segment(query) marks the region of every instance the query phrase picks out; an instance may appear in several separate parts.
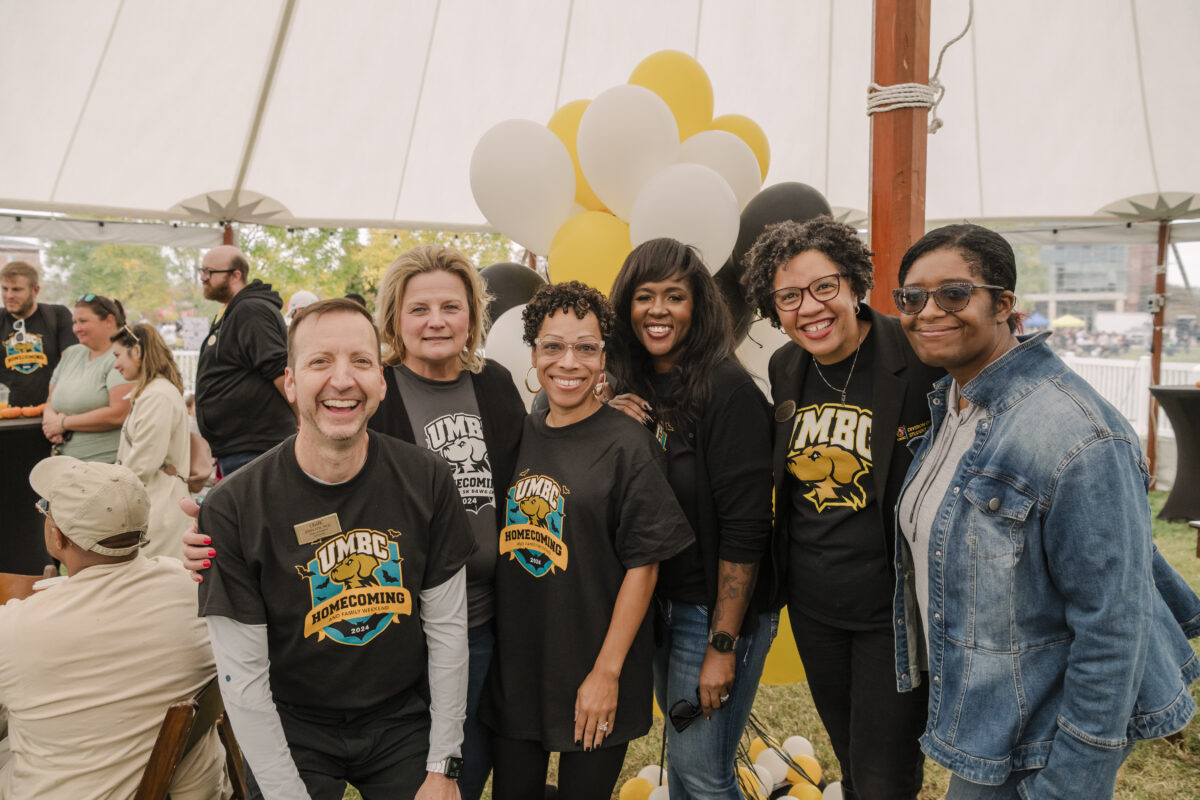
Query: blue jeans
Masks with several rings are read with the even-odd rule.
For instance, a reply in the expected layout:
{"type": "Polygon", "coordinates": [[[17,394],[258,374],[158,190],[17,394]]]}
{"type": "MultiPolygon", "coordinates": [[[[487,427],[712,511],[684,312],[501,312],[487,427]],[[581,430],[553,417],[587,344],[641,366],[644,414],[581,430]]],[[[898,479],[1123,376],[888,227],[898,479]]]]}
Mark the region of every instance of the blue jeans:
{"type": "Polygon", "coordinates": [[[483,623],[468,630],[469,657],[467,703],[462,754],[464,762],[462,774],[458,781],[462,800],[478,800],[491,770],[491,733],[479,720],[478,712],[495,643],[494,619],[483,623]]]}
{"type": "Polygon", "coordinates": [[[263,454],[260,452],[246,452],[242,453],[236,453],[217,457],[217,461],[223,478],[227,477],[240,468],[245,466],[263,454]]]}
{"type": "MultiPolygon", "coordinates": [[[[736,648],[737,662],[735,678],[728,700],[706,721],[702,716],[681,734],[667,723],[668,775],[672,800],[703,799],[741,800],[735,769],[736,750],[751,711],[766,657],[777,632],[778,614],[770,613],[759,616],[759,626],[754,633],[739,638],[736,648]]],[[[664,629],[664,638],[656,653],[654,665],[655,691],[659,706],[666,714],[672,705],[682,699],[695,703],[700,672],[708,646],[709,619],[707,607],[673,602],[656,598],[657,607],[664,629]]]]}

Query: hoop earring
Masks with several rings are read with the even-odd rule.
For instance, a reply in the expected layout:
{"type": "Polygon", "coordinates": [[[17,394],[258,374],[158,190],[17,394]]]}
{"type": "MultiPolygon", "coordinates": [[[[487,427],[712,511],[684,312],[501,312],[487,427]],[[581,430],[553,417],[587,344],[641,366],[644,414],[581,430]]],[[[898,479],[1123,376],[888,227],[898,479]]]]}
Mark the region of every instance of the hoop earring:
{"type": "Polygon", "coordinates": [[[860,312],[860,302],[856,301],[854,306],[853,313],[857,316],[860,312]]]}
{"type": "Polygon", "coordinates": [[[530,386],[529,377],[529,373],[535,370],[535,367],[531,366],[527,371],[524,378],[525,388],[532,394],[536,394],[541,391],[541,386],[534,387],[530,386]]]}
{"type": "Polygon", "coordinates": [[[593,392],[595,396],[603,401],[604,395],[606,391],[607,377],[606,373],[602,372],[599,380],[593,388],[593,392]]]}

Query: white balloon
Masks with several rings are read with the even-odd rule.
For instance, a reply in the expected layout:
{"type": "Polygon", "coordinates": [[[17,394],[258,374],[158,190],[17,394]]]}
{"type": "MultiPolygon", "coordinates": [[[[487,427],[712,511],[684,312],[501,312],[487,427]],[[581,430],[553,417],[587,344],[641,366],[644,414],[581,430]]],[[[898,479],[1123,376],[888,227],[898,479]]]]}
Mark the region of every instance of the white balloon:
{"type": "Polygon", "coordinates": [[[638,776],[647,780],[654,786],[660,786],[664,784],[665,780],[665,773],[659,765],[650,765],[643,768],[638,774],[638,776]]]}
{"type": "Polygon", "coordinates": [[[761,766],[769,773],[772,787],[784,781],[787,775],[787,764],[779,754],[769,748],[760,753],[755,761],[755,766],[761,766]]]}
{"type": "Polygon", "coordinates": [[[602,203],[620,219],[629,222],[635,199],[645,183],[659,171],[678,160],[679,146],[678,126],[669,107],[655,92],[640,86],[623,84],[604,91],[592,100],[581,117],[577,137],[577,152],[580,166],[590,186],[602,203]]]}
{"type": "Polygon", "coordinates": [[[649,795],[647,800],[669,800],[670,796],[669,788],[664,784],[653,789],[649,795]]]}
{"type": "Polygon", "coordinates": [[[545,126],[529,120],[511,119],[497,124],[482,135],[473,152],[470,165],[470,183],[475,202],[489,222],[514,241],[538,254],[547,254],[555,232],[570,216],[574,207],[575,175],[571,156],[559,138],[545,126]]]}
{"type": "Polygon", "coordinates": [[[762,188],[762,176],[758,162],[749,146],[737,136],[725,130],[712,130],[699,132],[681,143],[679,163],[693,163],[705,165],[714,170],[726,180],[737,198],[739,213],[762,188]]]}
{"type": "Polygon", "coordinates": [[[637,196],[629,222],[631,243],[634,247],[653,238],[668,237],[696,247],[713,274],[724,265],[736,243],[740,224],[738,201],[726,181],[714,169],[698,164],[675,164],[664,169],[648,181],[637,196]]]}
{"type": "Polygon", "coordinates": [[[530,347],[523,342],[524,326],[521,316],[526,305],[522,304],[505,311],[493,323],[488,333],[484,348],[485,356],[498,362],[509,370],[527,409],[530,409],[535,393],[529,391],[524,381],[527,371],[532,385],[538,385],[535,373],[529,371],[532,364],[530,347]]]}
{"type": "Polygon", "coordinates": [[[770,398],[770,387],[768,373],[769,359],[778,349],[789,341],[787,335],[775,328],[765,319],[759,318],[752,323],[746,337],[735,351],[739,360],[755,380],[761,390],[770,398]]]}
{"type": "Polygon", "coordinates": [[[838,780],[827,785],[822,794],[822,800],[843,800],[844,798],[841,782],[838,780]]]}
{"type": "Polygon", "coordinates": [[[815,751],[810,741],[803,736],[796,736],[788,737],[783,743],[783,748],[786,753],[794,759],[801,755],[806,755],[815,758],[815,751]]]}
{"type": "Polygon", "coordinates": [[[764,789],[763,796],[769,796],[775,785],[771,772],[766,768],[756,763],[753,768],[758,778],[764,789]]]}

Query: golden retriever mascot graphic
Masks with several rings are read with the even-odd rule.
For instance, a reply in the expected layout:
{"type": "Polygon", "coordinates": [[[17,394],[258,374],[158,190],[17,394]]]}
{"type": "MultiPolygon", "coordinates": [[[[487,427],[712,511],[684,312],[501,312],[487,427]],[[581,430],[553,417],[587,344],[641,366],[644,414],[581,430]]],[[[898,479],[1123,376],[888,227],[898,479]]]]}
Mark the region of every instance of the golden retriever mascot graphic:
{"type": "Polygon", "coordinates": [[[863,508],[867,500],[862,481],[871,472],[870,435],[871,419],[870,412],[856,407],[837,404],[823,404],[800,409],[797,414],[787,458],[787,470],[800,482],[810,489],[804,496],[820,514],[828,508],[844,507],[856,510],[863,508]]]}

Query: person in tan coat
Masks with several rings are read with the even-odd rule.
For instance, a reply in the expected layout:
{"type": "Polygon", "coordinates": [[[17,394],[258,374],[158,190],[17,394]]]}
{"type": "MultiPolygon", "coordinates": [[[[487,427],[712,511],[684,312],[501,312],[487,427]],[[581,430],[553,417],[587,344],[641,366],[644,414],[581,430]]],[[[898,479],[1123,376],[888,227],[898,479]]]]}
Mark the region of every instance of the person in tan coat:
{"type": "Polygon", "coordinates": [[[189,417],[182,395],[182,381],[171,353],[154,327],[145,323],[120,328],[112,338],[112,350],[115,357],[115,368],[125,380],[136,382],[131,394],[132,408],[122,428],[117,462],[130,468],[142,482],[150,496],[150,521],[143,556],[165,555],[181,558],[181,537],[192,521],[179,507],[179,499],[190,496],[186,484],[189,471],[190,437],[189,417]]]}
{"type": "MultiPolygon", "coordinates": [[[[196,587],[178,560],[163,557],[145,558],[138,552],[149,521],[150,502],[142,484],[128,467],[54,456],[37,464],[29,477],[45,519],[44,532],[47,550],[67,567],[68,579],[25,598],[0,606],[0,703],[8,709],[8,760],[0,766],[0,800],[125,800],[132,797],[147,763],[166,709],[173,702],[193,695],[216,675],[205,623],[196,616],[196,587]]],[[[170,794],[174,800],[210,800],[228,795],[223,772],[224,755],[214,728],[186,757],[173,778],[170,794]]]]}

